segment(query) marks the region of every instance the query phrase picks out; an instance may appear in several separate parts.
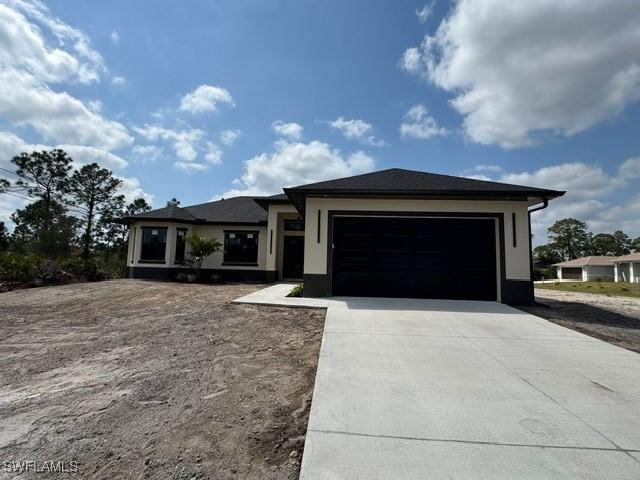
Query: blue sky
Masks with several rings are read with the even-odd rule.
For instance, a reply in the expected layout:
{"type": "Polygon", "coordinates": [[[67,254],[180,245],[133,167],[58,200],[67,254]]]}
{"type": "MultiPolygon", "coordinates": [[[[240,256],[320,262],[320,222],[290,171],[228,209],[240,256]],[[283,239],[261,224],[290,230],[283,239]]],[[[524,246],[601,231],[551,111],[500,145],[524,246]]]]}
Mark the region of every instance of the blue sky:
{"type": "MultiPolygon", "coordinates": [[[[230,195],[276,193],[280,187],[378,169],[399,167],[569,190],[568,196],[537,216],[534,226],[537,243],[544,240],[546,227],[555,219],[571,215],[587,221],[594,232],[623,228],[634,236],[640,235],[640,136],[637,132],[640,118],[640,10],[629,2],[583,6],[584,2],[465,0],[458,2],[327,0],[145,2],[115,1],[107,2],[0,0],[0,127],[0,166],[6,168],[12,155],[32,147],[66,146],[78,164],[97,161],[125,180],[124,191],[129,197],[144,195],[158,208],[174,195],[186,205],[230,195]]],[[[23,201],[2,195],[0,201],[2,221],[23,201]]]]}

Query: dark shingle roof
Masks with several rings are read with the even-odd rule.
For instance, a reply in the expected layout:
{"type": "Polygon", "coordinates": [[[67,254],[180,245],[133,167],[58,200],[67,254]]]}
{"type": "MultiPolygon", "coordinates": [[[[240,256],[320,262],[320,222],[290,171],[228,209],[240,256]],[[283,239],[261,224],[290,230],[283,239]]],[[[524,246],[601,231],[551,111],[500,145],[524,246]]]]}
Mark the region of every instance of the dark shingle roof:
{"type": "Polygon", "coordinates": [[[385,170],[349,177],[326,181],[285,189],[289,191],[299,189],[316,191],[321,190],[359,190],[384,192],[389,191],[436,192],[498,192],[502,193],[506,192],[529,193],[537,194],[543,192],[555,196],[560,195],[565,192],[560,192],[532,187],[446,175],[392,168],[385,170]]]}
{"type": "Polygon", "coordinates": [[[565,192],[511,184],[401,169],[396,168],[380,171],[284,189],[295,205],[300,211],[304,210],[306,196],[315,194],[354,195],[405,196],[460,197],[506,198],[526,198],[530,197],[551,198],[562,196],[565,192]]]}
{"type": "Polygon", "coordinates": [[[245,224],[267,224],[267,213],[255,202],[253,197],[237,197],[185,207],[166,207],[126,218],[126,221],[144,220],[146,219],[183,221],[187,223],[245,224]]]}
{"type": "Polygon", "coordinates": [[[270,204],[290,204],[291,202],[287,194],[283,193],[282,194],[278,194],[270,196],[262,197],[257,197],[253,200],[265,210],[268,210],[270,204]]]}

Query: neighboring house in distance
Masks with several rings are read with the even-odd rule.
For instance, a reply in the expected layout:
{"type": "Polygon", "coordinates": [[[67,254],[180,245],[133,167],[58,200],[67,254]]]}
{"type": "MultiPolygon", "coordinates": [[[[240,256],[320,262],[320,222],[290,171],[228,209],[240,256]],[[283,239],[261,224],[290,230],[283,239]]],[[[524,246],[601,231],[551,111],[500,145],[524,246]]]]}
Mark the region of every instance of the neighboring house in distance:
{"type": "Polygon", "coordinates": [[[207,237],[217,237],[225,248],[205,260],[203,270],[220,274],[224,280],[251,280],[273,282],[281,279],[304,280],[304,296],[367,296],[487,300],[516,305],[533,303],[533,288],[531,273],[530,212],[546,207],[549,200],[564,194],[560,191],[399,169],[390,169],[372,173],[283,189],[285,193],[268,197],[238,197],[187,207],[167,207],[124,219],[129,224],[128,271],[132,278],[170,278],[184,267],[184,260],[188,253],[185,237],[191,232],[207,237]]]}
{"type": "Polygon", "coordinates": [[[619,282],[640,283],[640,252],[635,252],[630,254],[618,257],[614,260],[615,270],[615,281],[619,282]]]}
{"type": "Polygon", "coordinates": [[[594,281],[598,280],[605,281],[614,281],[614,261],[617,257],[609,256],[588,256],[555,264],[557,268],[557,276],[558,280],[573,281],[594,281]]]}

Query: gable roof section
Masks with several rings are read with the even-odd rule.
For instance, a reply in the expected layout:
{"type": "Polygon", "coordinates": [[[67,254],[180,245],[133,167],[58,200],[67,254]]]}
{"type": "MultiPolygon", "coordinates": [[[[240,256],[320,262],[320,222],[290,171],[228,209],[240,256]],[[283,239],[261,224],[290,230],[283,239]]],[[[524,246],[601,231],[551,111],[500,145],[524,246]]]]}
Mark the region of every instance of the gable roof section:
{"type": "Polygon", "coordinates": [[[224,224],[236,224],[259,225],[267,223],[267,212],[254,201],[254,197],[241,196],[185,207],[166,207],[123,219],[127,223],[141,220],[176,221],[187,223],[224,224]]]}
{"type": "Polygon", "coordinates": [[[640,262],[640,252],[633,252],[633,253],[615,258],[614,262],[640,262]]]}
{"type": "Polygon", "coordinates": [[[554,264],[554,266],[565,267],[571,267],[594,266],[613,266],[614,260],[617,260],[617,257],[611,256],[588,256],[554,264]]]}
{"type": "Polygon", "coordinates": [[[299,211],[303,211],[307,196],[327,195],[332,196],[344,195],[349,196],[406,197],[473,198],[504,199],[520,199],[535,198],[548,199],[562,196],[565,192],[539,188],[488,181],[394,168],[376,172],[283,189],[299,211]]]}
{"type": "Polygon", "coordinates": [[[291,201],[288,196],[284,193],[278,194],[270,196],[262,197],[257,197],[253,200],[265,210],[268,210],[270,204],[291,204],[291,201]]]}

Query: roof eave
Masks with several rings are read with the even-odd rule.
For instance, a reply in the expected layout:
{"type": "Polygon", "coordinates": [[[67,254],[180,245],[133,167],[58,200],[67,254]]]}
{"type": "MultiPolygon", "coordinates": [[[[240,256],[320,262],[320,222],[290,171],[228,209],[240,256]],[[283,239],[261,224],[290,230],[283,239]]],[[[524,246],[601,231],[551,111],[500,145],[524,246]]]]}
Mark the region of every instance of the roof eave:
{"type": "Polygon", "coordinates": [[[527,201],[532,198],[549,199],[556,198],[564,195],[566,191],[542,190],[520,191],[497,191],[463,190],[438,191],[430,190],[411,190],[337,189],[307,189],[295,187],[282,189],[299,212],[304,215],[307,197],[314,198],[367,198],[442,199],[469,200],[478,199],[504,201],[514,200],[519,201],[527,201]]]}

